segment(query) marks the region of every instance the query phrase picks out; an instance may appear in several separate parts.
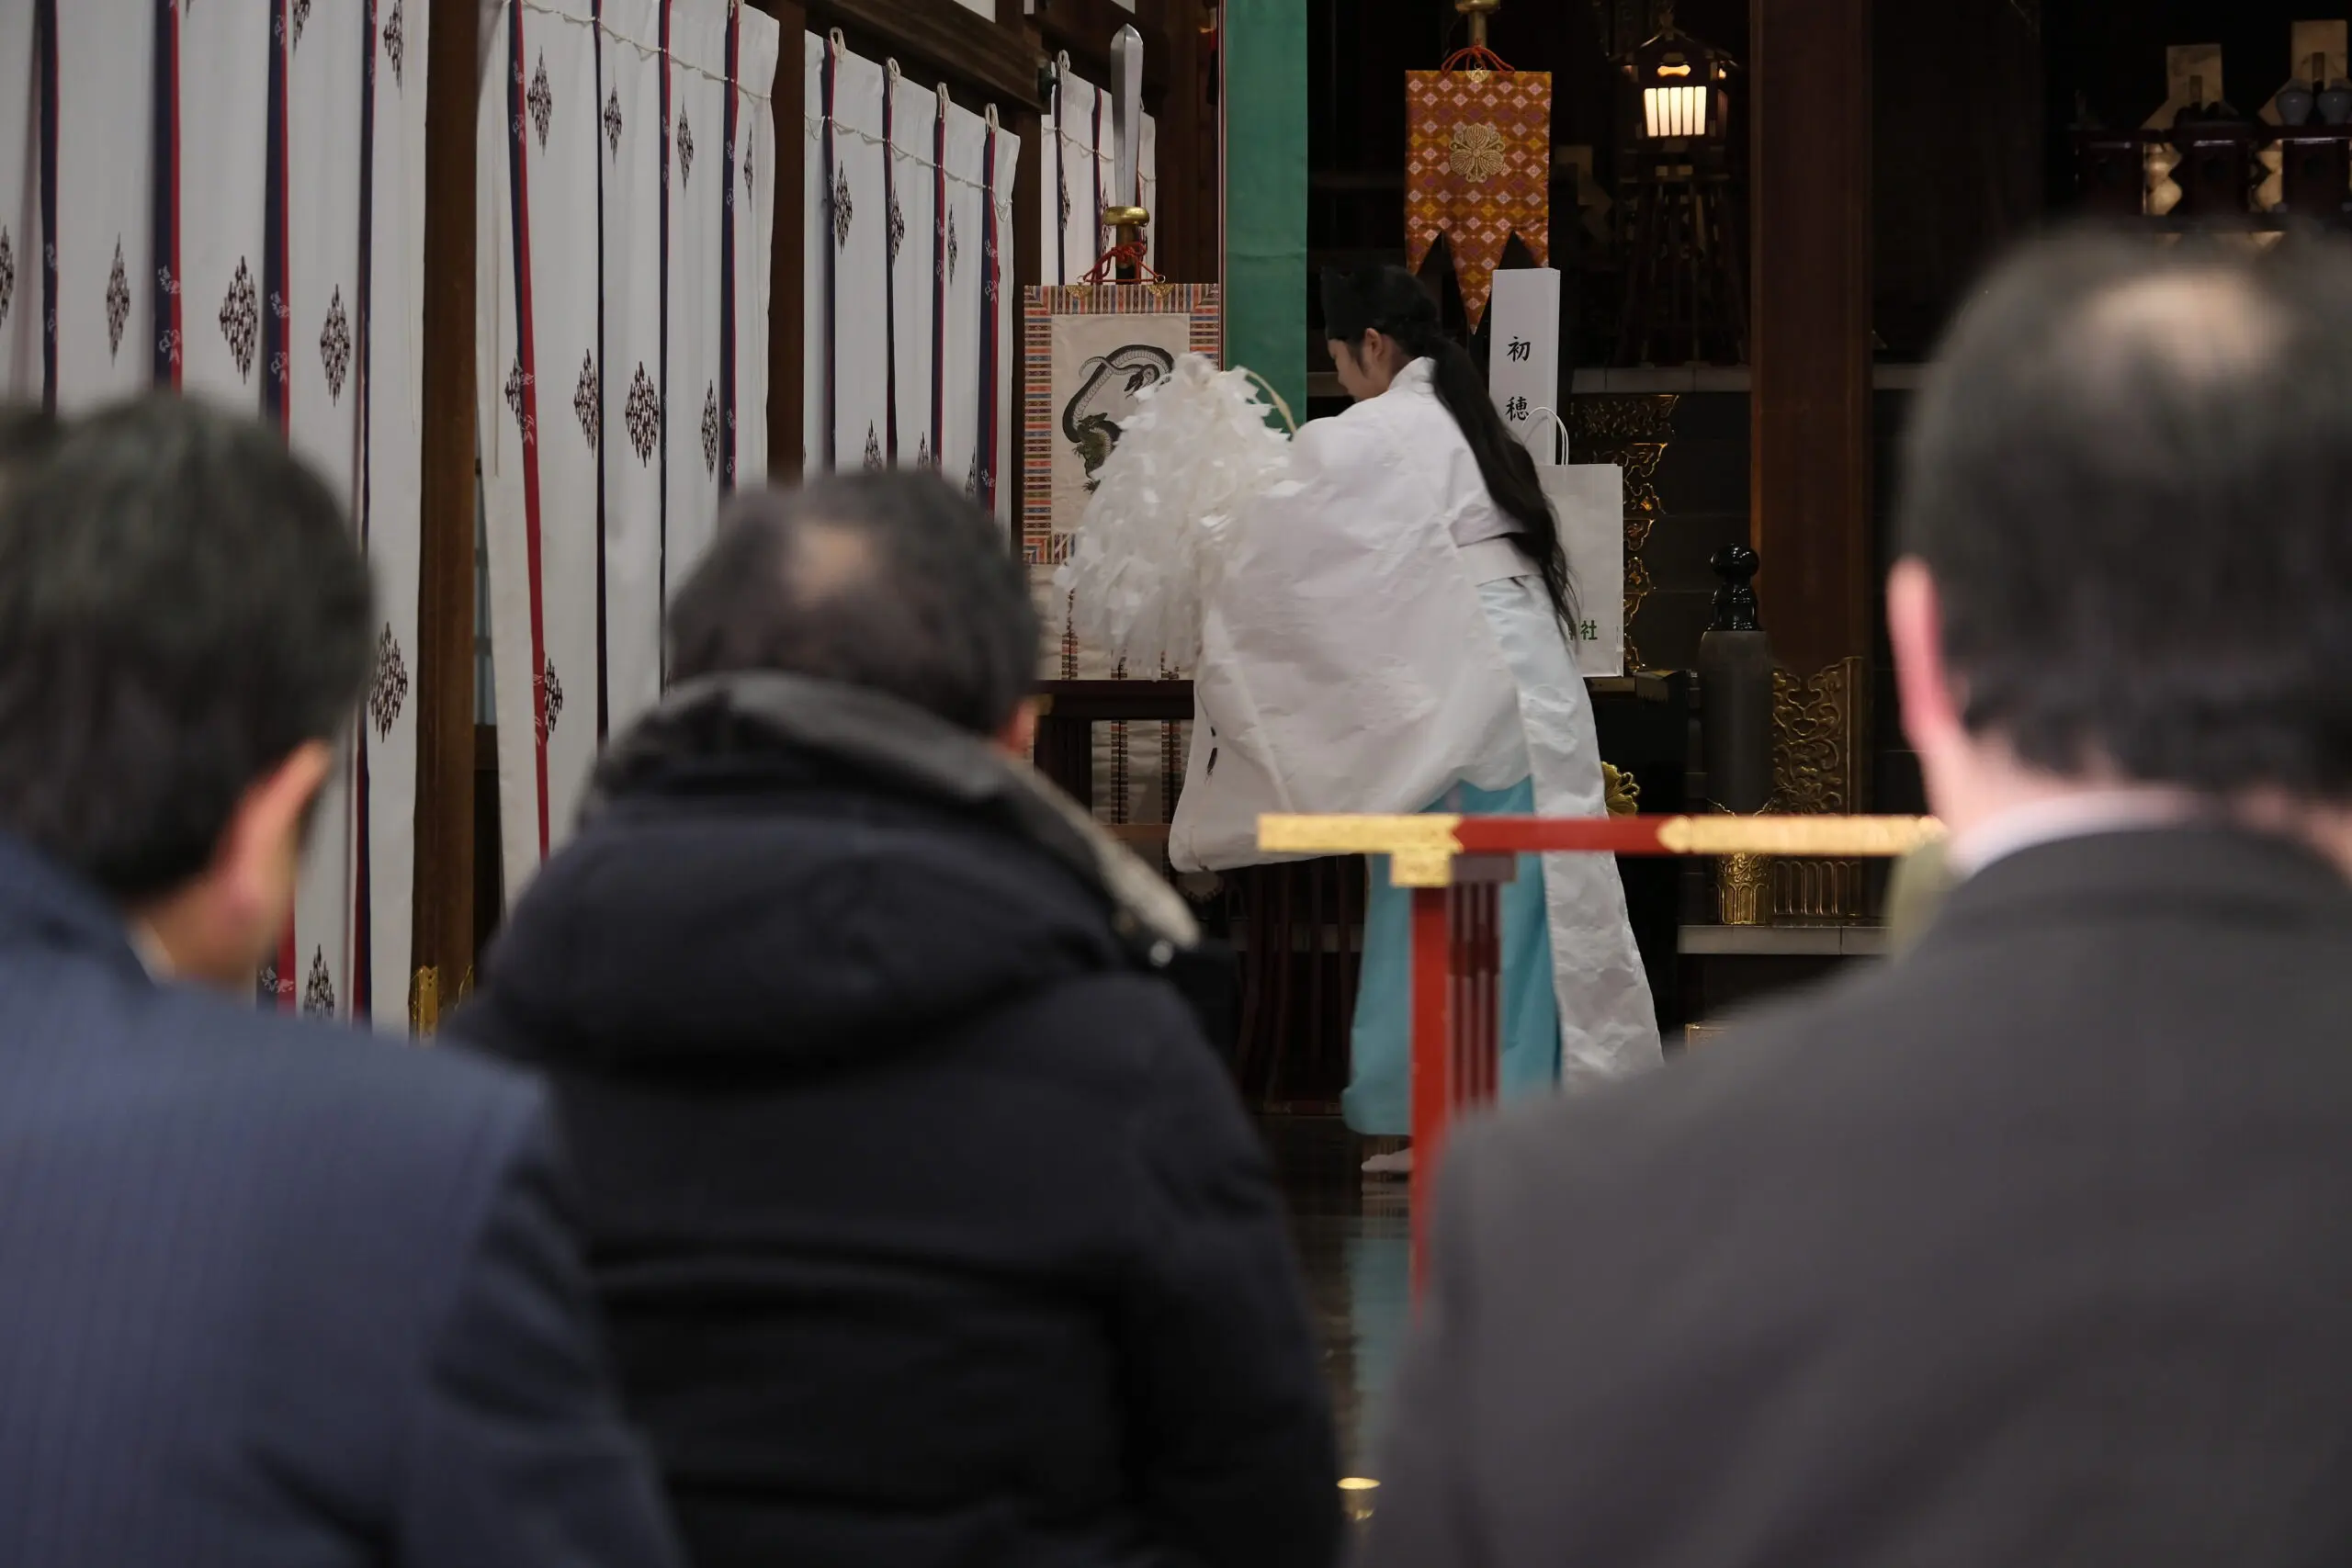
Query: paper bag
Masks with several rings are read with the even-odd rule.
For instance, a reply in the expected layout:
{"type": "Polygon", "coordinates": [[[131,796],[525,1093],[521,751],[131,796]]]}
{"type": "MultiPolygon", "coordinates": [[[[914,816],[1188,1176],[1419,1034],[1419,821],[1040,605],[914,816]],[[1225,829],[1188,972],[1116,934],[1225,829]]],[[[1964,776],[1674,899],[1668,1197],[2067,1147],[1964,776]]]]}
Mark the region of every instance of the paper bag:
{"type": "Polygon", "coordinates": [[[1557,519],[1577,613],[1576,652],[1580,672],[1589,679],[1623,673],[1624,627],[1624,515],[1623,470],[1616,463],[1555,465],[1537,462],[1538,476],[1557,519]]]}
{"type": "Polygon", "coordinates": [[[1623,675],[1625,640],[1623,470],[1614,463],[1578,465],[1553,459],[1569,456],[1566,425],[1553,410],[1538,409],[1524,439],[1530,445],[1542,487],[1556,518],[1577,613],[1576,652],[1580,673],[1589,678],[1623,675]]]}

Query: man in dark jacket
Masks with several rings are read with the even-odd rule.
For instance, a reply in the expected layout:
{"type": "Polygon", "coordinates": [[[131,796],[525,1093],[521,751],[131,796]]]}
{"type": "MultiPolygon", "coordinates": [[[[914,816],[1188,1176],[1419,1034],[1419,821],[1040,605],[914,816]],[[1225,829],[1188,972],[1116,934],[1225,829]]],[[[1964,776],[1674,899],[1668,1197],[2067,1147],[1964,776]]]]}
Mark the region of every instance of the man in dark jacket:
{"type": "Polygon", "coordinates": [[[365,685],[376,640],[368,571],[334,499],[266,426],[170,398],[95,415],[37,457],[23,423],[0,436],[0,1563],[12,1568],[404,1564],[423,1568],[665,1568],[676,1559],[650,1465],[623,1422],[594,1334],[593,1299],[566,1217],[544,1094],[514,1074],[254,1009],[254,974],[289,920],[304,824],[365,685]]]}
{"type": "Polygon", "coordinates": [[[1338,1519],[1333,1432],[1271,1168],[1227,1078],[1163,971],[1194,935],[1182,901],[1018,761],[1039,634],[1023,575],[989,519],[933,478],[889,474],[738,497],[670,616],[675,690],[608,756],[580,836],[545,868],[496,944],[482,991],[457,1031],[551,1074],[587,1190],[593,1256],[633,1413],[652,1438],[691,1550],[703,1568],[803,1563],[927,1565],[1322,1564],[1334,1554],[1338,1519]]]}
{"type": "Polygon", "coordinates": [[[2352,1288],[2352,255],[2295,239],[2268,256],[2141,242],[2075,242],[2028,254],[1970,305],[1930,378],[1909,431],[1902,563],[1887,596],[1905,714],[1960,880],[1914,949],[1877,973],[1763,1020],[1652,1080],[1470,1134],[1443,1172],[1430,1291],[1395,1401],[1371,1561],[1378,1568],[1832,1564],[2318,1564],[2352,1551],[2352,1346],[2343,1324],[2352,1288]]]}

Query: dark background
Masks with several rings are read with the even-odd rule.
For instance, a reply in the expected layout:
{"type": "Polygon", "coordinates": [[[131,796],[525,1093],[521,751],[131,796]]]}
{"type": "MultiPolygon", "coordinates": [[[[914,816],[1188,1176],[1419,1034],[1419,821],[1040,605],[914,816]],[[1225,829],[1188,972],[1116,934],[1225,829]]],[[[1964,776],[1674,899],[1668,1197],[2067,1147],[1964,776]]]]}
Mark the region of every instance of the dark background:
{"type": "MultiPolygon", "coordinates": [[[[1874,320],[1883,360],[1917,362],[1991,254],[2071,205],[2070,140],[2079,103],[2108,126],[2138,125],[2164,101],[2167,45],[2218,41],[2224,50],[2225,91],[2238,108],[2254,111],[2288,78],[2290,23],[2331,7],[2301,0],[1882,0],[1874,6],[1874,320]]],[[[1436,67],[1467,35],[1447,0],[1309,0],[1310,247],[1316,265],[1402,259],[1403,73],[1436,67]]],[[[1492,26],[1492,48],[1515,67],[1555,73],[1555,147],[1589,146],[1601,187],[1614,186],[1618,81],[1610,54],[1646,37],[1655,0],[1508,0],[1492,26]]],[[[1586,240],[1575,217],[1573,179],[1555,181],[1553,254],[1580,299],[1578,362],[1604,363],[1616,307],[1618,263],[1611,245],[1586,240]]],[[[1681,0],[1677,19],[1684,31],[1747,60],[1747,0],[1681,0]]],[[[1734,78],[1734,165],[1744,160],[1747,124],[1738,78],[1734,78]]]]}

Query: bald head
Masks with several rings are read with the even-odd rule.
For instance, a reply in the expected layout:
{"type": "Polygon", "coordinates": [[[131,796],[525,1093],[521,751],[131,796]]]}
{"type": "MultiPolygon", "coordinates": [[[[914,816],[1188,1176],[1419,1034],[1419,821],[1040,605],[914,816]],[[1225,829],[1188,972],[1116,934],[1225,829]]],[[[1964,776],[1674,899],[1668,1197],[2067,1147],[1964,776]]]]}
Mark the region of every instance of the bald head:
{"type": "Polygon", "coordinates": [[[2120,396],[2145,375],[2202,395],[2222,396],[2277,369],[2289,335],[2287,315],[2242,265],[2185,267],[2131,277],[2089,297],[2079,316],[2059,338],[2059,362],[2076,365],[2096,390],[2120,396]]]}
{"type": "Polygon", "coordinates": [[[677,595],[670,616],[674,678],[766,670],[832,681],[899,698],[977,735],[998,735],[1019,709],[1034,681],[1039,627],[1023,571],[995,521],[933,476],[911,471],[821,479],[797,491],[746,491],[727,502],[709,554],[677,595]]]}
{"type": "Polygon", "coordinates": [[[2028,248],[2001,267],[1953,327],[1917,406],[1905,449],[1901,528],[1905,550],[1926,564],[1940,596],[1943,642],[1969,728],[1997,735],[2029,764],[2061,774],[2103,773],[2219,791],[2261,784],[2335,799],[2352,798],[2352,252],[2298,236],[2267,254],[2209,243],[2160,248],[2148,239],[2079,236],[2028,248]]]}

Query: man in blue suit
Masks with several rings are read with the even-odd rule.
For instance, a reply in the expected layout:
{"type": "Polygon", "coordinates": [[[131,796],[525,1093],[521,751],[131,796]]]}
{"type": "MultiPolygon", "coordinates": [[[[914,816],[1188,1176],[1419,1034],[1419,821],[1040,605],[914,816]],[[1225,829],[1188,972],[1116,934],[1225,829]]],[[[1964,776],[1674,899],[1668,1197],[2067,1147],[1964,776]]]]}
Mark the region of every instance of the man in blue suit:
{"type": "Polygon", "coordinates": [[[644,1460],[616,1412],[538,1089],[485,1063],[417,1052],[254,1010],[254,976],[288,922],[307,818],[370,670],[376,623],[368,572],[334,497],[265,428],[186,400],[155,399],[97,414],[0,473],[0,1568],[336,1564],[672,1564],[675,1550],[644,1460]]]}

